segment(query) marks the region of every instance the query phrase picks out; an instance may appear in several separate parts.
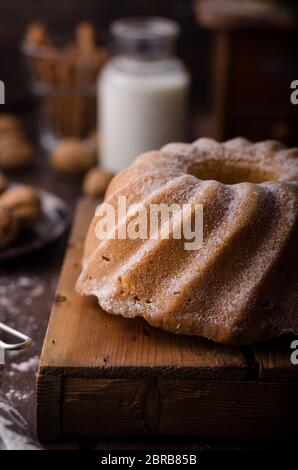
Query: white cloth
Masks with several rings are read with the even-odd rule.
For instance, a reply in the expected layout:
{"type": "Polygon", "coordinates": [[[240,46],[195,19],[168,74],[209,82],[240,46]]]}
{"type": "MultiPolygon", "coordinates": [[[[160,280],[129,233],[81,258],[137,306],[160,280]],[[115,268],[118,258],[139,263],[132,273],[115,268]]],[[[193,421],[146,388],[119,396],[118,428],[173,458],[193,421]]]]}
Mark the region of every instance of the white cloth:
{"type": "Polygon", "coordinates": [[[42,448],[39,443],[34,440],[31,435],[26,421],[20,414],[1,394],[0,396],[0,450],[41,450],[42,448]]]}

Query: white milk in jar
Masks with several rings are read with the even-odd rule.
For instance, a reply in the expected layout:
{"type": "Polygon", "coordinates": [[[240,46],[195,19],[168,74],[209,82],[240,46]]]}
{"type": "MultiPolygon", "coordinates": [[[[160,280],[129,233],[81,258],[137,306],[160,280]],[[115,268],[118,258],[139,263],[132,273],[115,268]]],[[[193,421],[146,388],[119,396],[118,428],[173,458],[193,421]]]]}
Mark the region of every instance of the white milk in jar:
{"type": "Polygon", "coordinates": [[[99,79],[99,122],[101,147],[100,162],[103,167],[112,172],[117,172],[130,164],[135,157],[144,152],[158,149],[163,145],[169,142],[185,141],[187,103],[189,84],[189,76],[181,61],[173,56],[174,43],[178,33],[179,29],[175,22],[160,18],[151,18],[143,20],[129,19],[116,21],[112,26],[112,33],[114,37],[117,53],[105,67],[99,79]]]}

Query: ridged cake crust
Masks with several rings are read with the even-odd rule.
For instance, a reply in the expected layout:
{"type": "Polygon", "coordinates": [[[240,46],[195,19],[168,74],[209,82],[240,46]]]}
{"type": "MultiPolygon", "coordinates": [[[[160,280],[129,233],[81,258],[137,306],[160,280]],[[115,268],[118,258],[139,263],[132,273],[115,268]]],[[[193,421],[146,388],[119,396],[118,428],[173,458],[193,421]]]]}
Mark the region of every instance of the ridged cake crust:
{"type": "MultiPolygon", "coordinates": [[[[94,217],[86,239],[83,269],[77,284],[78,293],[96,296],[102,308],[111,313],[131,317],[143,316],[151,325],[176,333],[202,336],[221,343],[246,344],[277,336],[287,332],[298,332],[298,149],[288,149],[274,140],[254,144],[240,137],[223,143],[203,138],[191,144],[170,144],[155,152],[151,152],[138,157],[132,165],[114,178],[108,189],[105,201],[116,207],[118,196],[126,196],[128,205],[138,203],[148,208],[151,203],[204,204],[204,242],[200,249],[192,251],[184,250],[184,240],[138,240],[96,239],[95,228],[98,218],[94,217]]],[[[126,225],[133,218],[133,214],[118,223],[126,225]]]]}

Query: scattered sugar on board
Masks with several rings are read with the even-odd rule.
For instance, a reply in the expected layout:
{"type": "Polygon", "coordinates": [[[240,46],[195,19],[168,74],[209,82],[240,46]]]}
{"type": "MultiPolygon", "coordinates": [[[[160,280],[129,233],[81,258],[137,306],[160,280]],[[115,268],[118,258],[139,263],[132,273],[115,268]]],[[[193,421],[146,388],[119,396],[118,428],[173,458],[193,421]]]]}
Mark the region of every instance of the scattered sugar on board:
{"type": "Polygon", "coordinates": [[[39,356],[34,356],[21,363],[13,363],[11,364],[11,368],[17,371],[22,372],[26,372],[32,370],[33,370],[37,367],[39,358],[37,357],[39,356]]]}
{"type": "Polygon", "coordinates": [[[30,312],[34,304],[45,291],[45,283],[36,277],[31,277],[23,275],[20,275],[16,281],[15,277],[5,276],[1,277],[0,296],[0,321],[6,322],[10,326],[18,329],[30,336],[38,327],[30,312]]]}
{"type": "Polygon", "coordinates": [[[21,403],[32,401],[34,396],[34,388],[35,374],[38,366],[39,354],[38,346],[34,341],[37,332],[40,328],[45,329],[44,319],[42,323],[38,323],[38,317],[32,316],[32,310],[35,304],[40,302],[40,298],[44,293],[47,285],[37,277],[20,274],[16,280],[15,276],[5,275],[1,276],[0,295],[0,320],[12,327],[24,333],[33,339],[34,346],[24,351],[11,351],[6,353],[6,362],[3,377],[3,391],[8,399],[17,405],[21,403]]]}

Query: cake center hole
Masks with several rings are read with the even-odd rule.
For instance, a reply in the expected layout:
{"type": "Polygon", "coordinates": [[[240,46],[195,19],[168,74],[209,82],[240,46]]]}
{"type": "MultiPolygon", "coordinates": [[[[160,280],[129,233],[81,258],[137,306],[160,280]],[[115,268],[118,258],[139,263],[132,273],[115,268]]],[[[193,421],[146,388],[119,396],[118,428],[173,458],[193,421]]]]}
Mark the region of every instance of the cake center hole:
{"type": "Polygon", "coordinates": [[[203,162],[192,164],[188,171],[188,173],[202,180],[215,180],[225,184],[236,184],[244,182],[259,183],[270,181],[274,181],[278,179],[277,175],[271,171],[267,171],[256,168],[251,168],[251,166],[244,163],[238,165],[232,162],[210,160],[206,160],[203,162]]]}

